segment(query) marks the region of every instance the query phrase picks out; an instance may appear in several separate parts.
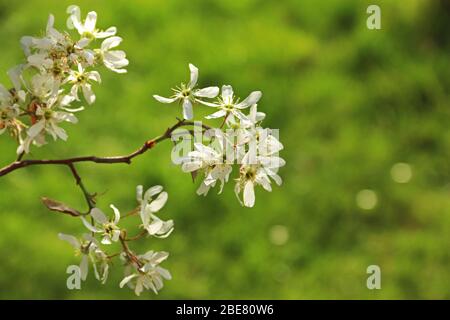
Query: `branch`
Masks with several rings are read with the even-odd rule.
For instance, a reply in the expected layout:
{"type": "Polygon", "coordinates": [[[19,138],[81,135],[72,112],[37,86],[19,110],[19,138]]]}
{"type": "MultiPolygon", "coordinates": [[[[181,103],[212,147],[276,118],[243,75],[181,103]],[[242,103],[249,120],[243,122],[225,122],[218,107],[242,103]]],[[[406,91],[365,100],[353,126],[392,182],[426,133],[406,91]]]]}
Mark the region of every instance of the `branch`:
{"type": "MultiPolygon", "coordinates": [[[[89,156],[69,158],[65,159],[43,160],[20,160],[21,157],[16,161],[0,169],[0,177],[10,173],[21,168],[37,165],[65,165],[70,167],[74,175],[77,180],[77,184],[82,188],[83,188],[81,180],[74,170],[73,164],[81,162],[90,162],[102,164],[109,164],[122,163],[131,164],[132,159],[143,154],[154,147],[158,143],[170,138],[171,138],[173,131],[181,127],[188,126],[193,126],[197,125],[195,122],[182,120],[178,120],[176,124],[166,130],[166,131],[163,135],[147,141],[137,150],[127,155],[121,156],[107,157],[89,156]]],[[[202,128],[206,130],[210,129],[210,127],[202,124],[202,128]]]]}

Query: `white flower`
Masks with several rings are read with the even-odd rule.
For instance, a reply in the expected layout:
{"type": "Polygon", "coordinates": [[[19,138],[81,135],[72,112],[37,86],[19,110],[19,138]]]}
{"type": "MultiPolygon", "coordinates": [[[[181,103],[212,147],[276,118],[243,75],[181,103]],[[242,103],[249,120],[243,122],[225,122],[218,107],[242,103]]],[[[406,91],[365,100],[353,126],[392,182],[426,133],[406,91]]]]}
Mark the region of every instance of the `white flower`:
{"type": "Polygon", "coordinates": [[[266,115],[262,112],[258,112],[257,108],[257,104],[255,104],[250,107],[250,111],[248,115],[243,119],[237,118],[231,114],[227,117],[226,122],[228,128],[235,130],[243,130],[248,131],[255,128],[257,124],[262,122],[266,115]]]}
{"type": "Polygon", "coordinates": [[[251,148],[247,153],[242,160],[243,163],[240,170],[240,176],[235,187],[235,192],[239,199],[240,192],[243,191],[243,204],[248,207],[253,207],[255,200],[254,185],[260,185],[267,191],[271,192],[271,182],[269,178],[271,178],[279,185],[281,185],[282,181],[281,177],[276,173],[279,168],[285,165],[285,161],[281,158],[277,156],[278,152],[283,149],[283,145],[272,135],[268,129],[256,128],[255,131],[254,143],[257,139],[257,148],[251,148]]]}
{"type": "Polygon", "coordinates": [[[154,213],[158,212],[165,204],[167,202],[168,196],[167,192],[162,192],[163,188],[160,186],[156,186],[149,188],[143,195],[143,187],[138,185],[137,190],[137,199],[140,205],[140,216],[144,227],[150,235],[155,236],[161,238],[165,238],[169,236],[174,229],[174,224],[173,220],[164,221],[157,217],[154,213]]]}
{"type": "Polygon", "coordinates": [[[126,58],[126,53],[121,50],[110,50],[120,45],[122,38],[118,37],[112,37],[103,41],[100,49],[95,50],[96,56],[107,68],[117,73],[126,73],[127,71],[124,67],[128,66],[129,62],[126,58]]]}
{"type": "Polygon", "coordinates": [[[37,74],[32,77],[31,82],[31,91],[32,95],[38,98],[43,101],[44,101],[50,97],[56,96],[58,94],[60,85],[61,83],[49,74],[37,74]]]}
{"type": "Polygon", "coordinates": [[[0,105],[0,135],[4,133],[9,127],[14,127],[15,125],[15,120],[18,115],[19,115],[20,111],[17,105],[13,106],[4,106],[0,105]]]}
{"type": "Polygon", "coordinates": [[[191,64],[189,64],[190,74],[190,81],[187,85],[183,83],[178,87],[172,90],[174,91],[174,94],[169,98],[162,97],[158,95],[152,96],[159,102],[168,104],[173,102],[178,101],[182,103],[183,111],[183,115],[184,119],[189,120],[193,118],[193,103],[198,102],[202,102],[201,98],[213,98],[217,96],[219,92],[219,87],[209,87],[201,89],[195,89],[197,83],[198,77],[198,68],[191,64]]]}
{"type": "Polygon", "coordinates": [[[82,221],[86,227],[91,231],[95,233],[101,233],[103,237],[101,241],[102,244],[110,244],[113,242],[117,242],[119,239],[121,231],[117,225],[120,220],[120,213],[118,209],[114,205],[110,205],[114,212],[114,219],[109,220],[106,216],[101,210],[97,208],[93,208],[90,213],[90,215],[93,219],[95,223],[93,225],[86,220],[82,215],[81,217],[82,221]],[[96,227],[95,224],[101,225],[100,227],[96,227]]]}
{"type": "Polygon", "coordinates": [[[94,81],[100,83],[101,83],[101,79],[100,74],[96,71],[86,71],[81,64],[78,64],[78,71],[72,70],[66,81],[73,85],[71,92],[72,96],[74,96],[79,101],[78,92],[81,89],[83,93],[84,97],[89,104],[94,104],[96,97],[93,91],[91,86],[90,81],[94,81]]]}
{"type": "Polygon", "coordinates": [[[98,246],[98,245],[94,247],[94,248],[90,253],[91,262],[92,262],[96,279],[100,281],[101,283],[105,284],[109,274],[109,259],[106,253],[101,250],[98,246]]]}
{"type": "Polygon", "coordinates": [[[284,147],[276,138],[271,135],[267,129],[261,129],[259,135],[259,141],[256,155],[252,155],[253,150],[251,150],[244,156],[240,171],[240,176],[235,186],[235,192],[240,202],[239,194],[243,191],[243,204],[248,207],[254,207],[255,199],[254,187],[257,185],[261,185],[265,190],[270,192],[272,189],[269,177],[273,179],[277,185],[281,185],[282,181],[281,177],[276,173],[279,168],[285,165],[285,160],[275,155],[284,147]]]}
{"type": "Polygon", "coordinates": [[[21,85],[22,81],[21,80],[20,72],[23,67],[19,66],[8,71],[8,74],[14,87],[10,90],[6,89],[1,83],[0,86],[0,135],[4,133],[7,129],[11,129],[14,131],[14,135],[19,135],[23,125],[20,121],[15,119],[20,115],[20,104],[24,104],[26,97],[26,92],[22,90],[21,85]]]}
{"type": "Polygon", "coordinates": [[[45,104],[37,105],[35,113],[38,121],[28,129],[27,133],[30,138],[33,139],[44,132],[49,133],[55,141],[59,138],[66,141],[68,137],[64,129],[58,126],[59,123],[64,122],[69,122],[74,124],[78,122],[78,120],[72,112],[82,111],[84,108],[72,109],[65,108],[75,99],[71,96],[64,96],[62,97],[53,97],[45,104]]]}
{"type": "Polygon", "coordinates": [[[230,85],[223,85],[222,90],[221,96],[217,103],[201,102],[205,105],[212,107],[219,108],[220,110],[206,117],[206,119],[214,119],[223,117],[228,118],[229,115],[233,115],[242,120],[248,120],[248,118],[243,114],[241,110],[245,109],[257,103],[260,99],[262,95],[261,91],[255,91],[251,93],[248,97],[241,102],[235,98],[234,94],[233,89],[230,85]]]}
{"type": "Polygon", "coordinates": [[[138,256],[139,260],[144,262],[143,267],[136,267],[133,273],[129,274],[131,270],[127,269],[126,277],[119,283],[121,288],[127,284],[132,289],[134,289],[136,295],[140,295],[144,288],[148,290],[153,290],[157,294],[159,290],[161,290],[163,286],[163,279],[171,280],[171,275],[169,271],[159,266],[160,263],[167,259],[169,254],[166,252],[156,252],[150,251],[145,254],[138,256]]]}
{"type": "Polygon", "coordinates": [[[88,259],[90,259],[93,265],[94,269],[94,273],[96,278],[104,284],[107,280],[109,268],[109,261],[108,257],[105,252],[100,249],[96,240],[92,236],[88,234],[84,234],[82,239],[80,240],[73,236],[60,233],[58,236],[61,240],[66,241],[74,247],[76,256],[82,254],[82,259],[79,266],[81,274],[81,278],[83,281],[86,280],[88,272],[88,259]]]}
{"type": "Polygon", "coordinates": [[[19,105],[15,102],[15,98],[13,94],[0,84],[0,134],[3,134],[7,128],[15,126],[15,119],[19,116],[20,112],[19,105]]]}
{"type": "Polygon", "coordinates": [[[222,192],[224,184],[228,181],[230,173],[232,172],[232,164],[234,159],[233,154],[227,153],[228,141],[224,135],[219,135],[219,138],[215,148],[198,143],[194,143],[195,150],[190,152],[187,157],[183,159],[182,170],[185,172],[196,172],[200,170],[204,170],[205,178],[197,191],[197,194],[206,196],[210,188],[215,186],[217,181],[222,182],[219,190],[219,194],[222,192]]]}
{"type": "Polygon", "coordinates": [[[77,56],[75,53],[75,46],[67,34],[61,33],[54,28],[54,18],[51,14],[48,20],[45,37],[37,38],[28,36],[22,37],[21,41],[22,47],[27,57],[28,66],[34,67],[38,69],[43,73],[47,72],[52,74],[55,76],[61,76],[65,70],[69,68],[68,64],[68,60],[72,61],[76,60],[77,56]]]}
{"type": "Polygon", "coordinates": [[[235,186],[235,192],[242,205],[242,203],[239,197],[240,192],[243,191],[243,204],[247,207],[253,207],[255,202],[254,185],[262,185],[264,189],[270,192],[271,190],[270,181],[267,176],[267,175],[261,167],[254,165],[243,165],[240,170],[240,177],[237,182],[235,186]]]}
{"type": "Polygon", "coordinates": [[[67,22],[67,27],[70,29],[76,29],[81,36],[81,37],[89,40],[107,38],[115,35],[117,31],[116,27],[111,27],[104,31],[99,30],[96,28],[97,20],[97,13],[93,11],[89,12],[84,22],[81,21],[81,16],[80,7],[72,5],[68,7],[67,12],[70,16],[67,22]]]}
{"type": "Polygon", "coordinates": [[[82,280],[86,280],[88,272],[89,255],[91,251],[95,249],[95,245],[91,239],[84,239],[80,240],[73,236],[60,233],[58,236],[61,240],[66,241],[74,247],[75,251],[75,255],[77,256],[81,254],[82,258],[79,266],[82,280]]]}

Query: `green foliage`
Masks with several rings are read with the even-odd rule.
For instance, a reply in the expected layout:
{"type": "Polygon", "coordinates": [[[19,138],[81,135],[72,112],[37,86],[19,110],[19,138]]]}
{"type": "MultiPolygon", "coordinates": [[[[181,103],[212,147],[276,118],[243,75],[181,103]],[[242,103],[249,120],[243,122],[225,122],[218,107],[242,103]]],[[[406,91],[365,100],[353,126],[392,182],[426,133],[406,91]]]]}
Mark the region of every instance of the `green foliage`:
{"type": "MultiPolygon", "coordinates": [[[[200,86],[215,84],[232,84],[237,94],[244,98],[252,90],[261,89],[264,95],[258,107],[268,114],[266,126],[280,129],[280,137],[286,148],[281,154],[288,164],[280,171],[285,183],[270,194],[258,190],[254,209],[240,207],[229,184],[221,196],[212,193],[205,198],[196,196],[190,177],[170,162],[170,143],[163,144],[136,160],[132,166],[83,164],[78,166],[88,188],[101,193],[100,206],[106,210],[111,202],[123,211],[134,208],[134,190],[137,184],[148,186],[162,184],[169,193],[169,200],[160,217],[175,219],[176,230],[168,239],[140,241],[135,249],[141,252],[151,248],[169,251],[171,255],[165,264],[174,277],[157,296],[147,292],[142,298],[271,298],[290,299],[313,298],[450,298],[450,250],[450,146],[449,115],[450,61],[450,7],[447,1],[375,1],[382,6],[382,31],[370,31],[365,27],[367,1],[229,1],[79,1],[82,11],[97,10],[101,27],[117,26],[130,62],[129,73],[124,75],[102,72],[104,85],[96,87],[97,102],[80,115],[80,125],[66,125],[70,137],[67,143],[59,141],[33,151],[33,158],[57,158],[79,155],[113,155],[131,152],[147,139],[159,135],[180,115],[180,107],[158,104],[151,96],[156,93],[166,95],[171,87],[187,76],[187,63],[193,63],[200,68],[200,86]],[[398,162],[409,162],[413,171],[412,179],[406,185],[394,182],[390,174],[391,167],[398,162]],[[382,290],[369,291],[366,287],[366,267],[371,264],[380,265],[382,272],[382,290]],[[361,210],[354,200],[361,189],[371,189],[378,195],[378,203],[373,210],[361,210]],[[274,225],[286,226],[290,237],[284,245],[275,245],[270,235],[274,225]]],[[[132,291],[117,287],[122,275],[117,267],[106,285],[99,284],[90,273],[81,291],[66,290],[66,266],[78,262],[68,244],[58,240],[57,233],[81,233],[82,223],[70,217],[47,212],[38,199],[45,195],[84,210],[83,198],[66,167],[48,167],[22,169],[0,179],[0,298],[134,298],[132,291]]],[[[0,5],[0,37],[2,44],[0,64],[0,82],[7,82],[6,70],[23,60],[19,40],[21,36],[37,34],[45,28],[47,14],[55,14],[57,28],[65,27],[65,8],[72,2],[32,0],[15,2],[1,0],[0,5]]],[[[0,136],[1,166],[15,159],[15,144],[6,136],[0,136]]]]}

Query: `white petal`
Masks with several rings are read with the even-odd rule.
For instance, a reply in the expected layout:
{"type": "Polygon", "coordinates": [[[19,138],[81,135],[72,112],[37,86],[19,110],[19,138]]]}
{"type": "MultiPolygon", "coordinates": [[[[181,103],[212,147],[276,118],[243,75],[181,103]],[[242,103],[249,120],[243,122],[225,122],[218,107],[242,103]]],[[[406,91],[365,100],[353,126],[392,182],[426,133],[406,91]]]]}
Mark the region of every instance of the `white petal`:
{"type": "Polygon", "coordinates": [[[115,206],[111,204],[110,206],[113,210],[114,211],[114,215],[115,217],[113,222],[117,225],[117,224],[120,220],[120,212],[115,206]]]}
{"type": "MultiPolygon", "coordinates": [[[[80,49],[82,49],[86,47],[90,44],[91,40],[92,39],[85,38],[80,39],[76,44],[76,47],[80,49]]],[[[89,60],[91,60],[90,58],[89,60]]]]}
{"type": "Polygon", "coordinates": [[[151,223],[147,228],[148,233],[151,235],[153,235],[159,232],[163,225],[163,221],[159,220],[151,223]]]}
{"type": "Polygon", "coordinates": [[[249,181],[245,184],[243,197],[244,201],[244,205],[248,207],[253,207],[255,202],[255,199],[254,186],[252,181],[249,181]]]}
{"type": "Polygon", "coordinates": [[[161,276],[167,280],[171,280],[172,278],[172,277],[169,271],[161,267],[157,267],[156,269],[161,276]]]}
{"type": "Polygon", "coordinates": [[[262,95],[262,92],[260,91],[254,91],[244,100],[237,105],[235,106],[238,108],[243,109],[241,108],[246,108],[255,104],[259,101],[262,95]]]}
{"type": "Polygon", "coordinates": [[[194,88],[197,83],[198,79],[198,68],[193,65],[194,64],[189,64],[190,74],[190,78],[189,87],[190,89],[194,88]]]}
{"type": "Polygon", "coordinates": [[[102,232],[102,230],[96,228],[91,224],[83,217],[81,217],[81,219],[86,228],[91,231],[95,233],[102,232]]]}
{"type": "Polygon", "coordinates": [[[104,224],[108,222],[108,220],[106,216],[101,210],[97,208],[93,208],[90,213],[90,214],[96,222],[100,224],[104,224]]]}
{"type": "Polygon", "coordinates": [[[228,113],[224,110],[220,110],[212,114],[205,117],[207,119],[214,119],[218,118],[223,117],[228,113]]]}
{"type": "Polygon", "coordinates": [[[151,211],[152,212],[156,212],[160,210],[165,204],[167,202],[168,196],[167,192],[161,192],[155,200],[150,203],[149,208],[151,211]]]}
{"type": "Polygon", "coordinates": [[[113,232],[112,241],[117,242],[119,239],[121,232],[120,230],[114,230],[113,232]]]}
{"type": "Polygon", "coordinates": [[[220,156],[220,154],[218,153],[212,148],[208,146],[206,146],[201,143],[196,142],[194,145],[195,149],[199,151],[202,155],[204,159],[205,158],[209,160],[216,158],[220,156]]]}
{"type": "Polygon", "coordinates": [[[85,98],[88,103],[88,104],[92,104],[95,102],[96,98],[95,94],[93,93],[92,88],[90,84],[85,84],[82,86],[83,94],[85,98]]]}
{"type": "Polygon", "coordinates": [[[71,235],[67,235],[65,234],[59,233],[58,236],[61,240],[69,242],[74,248],[78,249],[80,248],[80,244],[79,240],[75,237],[71,235]]]}
{"type": "Polygon", "coordinates": [[[222,85],[222,98],[224,101],[231,102],[232,97],[233,99],[233,95],[234,95],[232,86],[228,85],[224,85],[223,87],[222,85]]]}
{"type": "Polygon", "coordinates": [[[105,235],[101,241],[102,244],[106,245],[110,245],[112,243],[111,240],[110,236],[109,235],[105,235]]]}
{"type": "Polygon", "coordinates": [[[75,5],[72,5],[68,7],[66,11],[70,16],[67,21],[67,27],[71,30],[75,28],[78,30],[81,26],[80,17],[80,9],[79,7],[75,5]]]}
{"type": "Polygon", "coordinates": [[[123,39],[121,37],[117,37],[117,36],[115,37],[111,37],[103,41],[101,48],[102,51],[107,51],[118,46],[119,46],[123,39]]]}
{"type": "Polygon", "coordinates": [[[107,38],[113,36],[117,33],[117,28],[115,27],[111,27],[104,31],[98,32],[97,32],[94,34],[96,38],[100,39],[107,38]]]}
{"type": "Polygon", "coordinates": [[[81,278],[84,282],[86,280],[88,272],[88,256],[83,254],[82,259],[80,265],[80,272],[81,278]]]}
{"type": "Polygon", "coordinates": [[[130,275],[126,277],[121,281],[119,285],[120,287],[121,288],[131,280],[138,276],[137,274],[134,274],[130,275]]]}
{"type": "Polygon", "coordinates": [[[143,197],[143,187],[142,185],[138,185],[136,188],[136,198],[139,204],[142,201],[143,197]]]}
{"type": "Polygon", "coordinates": [[[44,129],[45,125],[45,120],[41,120],[28,129],[28,135],[33,138],[40,134],[43,129],[44,129]]]}
{"type": "Polygon", "coordinates": [[[88,73],[88,79],[92,81],[99,82],[97,83],[101,83],[101,77],[99,73],[100,72],[94,71],[92,71],[88,73]]]}
{"type": "Polygon", "coordinates": [[[157,185],[150,188],[145,192],[144,196],[144,200],[148,202],[154,196],[159,193],[163,190],[163,187],[159,185],[157,185]]]}
{"type": "Polygon", "coordinates": [[[97,19],[97,13],[94,11],[88,13],[85,23],[85,27],[86,31],[92,32],[95,30],[97,19]]]}
{"type": "Polygon", "coordinates": [[[272,190],[269,178],[268,179],[267,175],[264,173],[260,174],[257,174],[255,180],[255,181],[263,187],[266,191],[271,192],[272,190]]]}
{"type": "Polygon", "coordinates": [[[162,103],[164,103],[168,104],[172,103],[178,99],[176,98],[167,98],[157,95],[153,95],[154,98],[158,101],[162,103]]]}
{"type": "Polygon", "coordinates": [[[190,162],[186,162],[182,164],[182,171],[185,172],[192,172],[201,169],[203,166],[203,162],[201,161],[194,161],[190,162]]]}
{"type": "Polygon", "coordinates": [[[50,13],[48,20],[46,30],[48,32],[54,27],[54,23],[55,19],[53,15],[51,14],[50,13]]]}
{"type": "Polygon", "coordinates": [[[21,88],[21,79],[22,65],[20,65],[13,68],[8,71],[8,74],[17,92],[19,92],[21,88]]]}
{"type": "Polygon", "coordinates": [[[206,106],[216,108],[220,106],[219,104],[208,102],[198,99],[196,99],[196,101],[206,106]]]}
{"type": "Polygon", "coordinates": [[[218,87],[212,86],[214,87],[208,87],[195,91],[194,95],[197,97],[211,98],[215,98],[219,93],[220,89],[218,87]]]}
{"type": "Polygon", "coordinates": [[[205,183],[201,183],[199,187],[196,192],[198,195],[202,195],[206,196],[211,186],[206,185],[205,183]]]}
{"type": "Polygon", "coordinates": [[[193,119],[193,107],[191,102],[188,97],[183,100],[183,115],[184,119],[189,120],[193,119]]]}
{"type": "Polygon", "coordinates": [[[141,276],[139,279],[138,277],[136,284],[135,289],[135,293],[138,297],[143,290],[143,281],[141,276]]]}
{"type": "MultiPolygon", "coordinates": [[[[67,140],[68,136],[66,132],[63,128],[59,127],[53,122],[51,122],[51,126],[52,130],[49,132],[56,134],[56,136],[65,141],[67,140]]],[[[56,137],[54,137],[55,139],[56,141],[56,137]]]]}

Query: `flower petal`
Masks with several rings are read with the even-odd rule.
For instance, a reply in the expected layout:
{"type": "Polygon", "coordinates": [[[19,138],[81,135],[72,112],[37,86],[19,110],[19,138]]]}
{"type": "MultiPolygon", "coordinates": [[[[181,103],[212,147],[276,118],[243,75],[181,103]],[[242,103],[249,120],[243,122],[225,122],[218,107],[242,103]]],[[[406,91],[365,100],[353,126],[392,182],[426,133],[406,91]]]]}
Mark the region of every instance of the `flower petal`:
{"type": "Polygon", "coordinates": [[[143,199],[143,187],[142,185],[138,185],[136,188],[136,198],[139,204],[140,203],[141,203],[143,199]]]}
{"type": "Polygon", "coordinates": [[[232,86],[228,85],[223,85],[222,88],[222,98],[226,103],[231,102],[232,97],[233,99],[233,95],[234,95],[232,86]]]}
{"type": "Polygon", "coordinates": [[[193,114],[193,107],[191,102],[188,97],[183,100],[183,115],[184,119],[189,120],[193,119],[194,115],[193,114]]]}
{"type": "Polygon", "coordinates": [[[44,129],[45,125],[45,120],[41,120],[28,129],[28,135],[32,138],[33,138],[40,134],[43,129],[44,129]]]}
{"type": "Polygon", "coordinates": [[[246,108],[255,104],[259,101],[262,95],[262,92],[260,91],[254,91],[244,100],[235,106],[240,109],[246,108]]]}
{"type": "Polygon", "coordinates": [[[97,13],[94,11],[92,11],[88,13],[84,26],[87,32],[92,32],[95,30],[97,19],[97,13]]]}
{"type": "Polygon", "coordinates": [[[130,275],[126,277],[120,282],[119,287],[121,288],[131,280],[137,277],[139,275],[135,274],[131,274],[133,275],[130,275]]]}
{"type": "Polygon", "coordinates": [[[159,185],[157,185],[150,188],[145,192],[144,197],[144,201],[148,201],[147,202],[151,200],[151,198],[159,193],[163,190],[163,187],[159,185]]]}
{"type": "Polygon", "coordinates": [[[95,233],[103,232],[102,231],[102,230],[95,227],[91,224],[83,217],[81,217],[81,219],[86,228],[91,231],[95,233]]]}
{"type": "Polygon", "coordinates": [[[198,68],[193,65],[194,64],[189,64],[190,73],[190,77],[189,88],[190,89],[194,88],[197,83],[198,79],[198,68]]]}
{"type": "Polygon", "coordinates": [[[168,104],[172,103],[178,99],[176,98],[167,98],[157,95],[153,95],[154,98],[158,101],[162,103],[164,103],[168,104]]]}
{"type": "Polygon", "coordinates": [[[82,86],[83,94],[85,98],[88,103],[88,104],[92,104],[95,102],[96,98],[95,94],[93,92],[92,88],[90,84],[85,84],[82,86]]]}
{"type": "Polygon", "coordinates": [[[214,119],[226,116],[227,112],[224,110],[220,110],[216,112],[205,117],[207,119],[214,119]]]}
{"type": "Polygon", "coordinates": [[[116,37],[112,37],[108,38],[102,42],[101,46],[101,50],[103,51],[107,51],[118,46],[119,46],[123,39],[121,37],[115,36],[116,37]]]}
{"type": "Polygon", "coordinates": [[[194,95],[197,97],[210,98],[214,98],[218,95],[220,90],[218,87],[214,86],[210,87],[208,87],[195,91],[194,95]]]}
{"type": "Polygon", "coordinates": [[[115,206],[111,204],[110,207],[113,209],[114,213],[114,219],[113,223],[117,225],[120,220],[120,212],[115,206]]]}
{"type": "Polygon", "coordinates": [[[254,186],[252,181],[249,181],[245,184],[243,197],[244,201],[244,205],[248,207],[253,207],[255,202],[255,199],[254,186]]]}
{"type": "Polygon", "coordinates": [[[80,244],[79,240],[75,237],[74,236],[61,233],[59,233],[58,236],[60,240],[66,241],[72,245],[75,249],[79,249],[80,248],[80,244]]]}
{"type": "Polygon", "coordinates": [[[87,277],[88,271],[88,256],[83,254],[81,262],[79,268],[80,266],[80,275],[82,280],[85,281],[87,277]]]}
{"type": "Polygon", "coordinates": [[[90,213],[90,214],[96,222],[100,224],[104,224],[108,222],[108,220],[106,216],[101,210],[97,208],[93,208],[90,213]]]}
{"type": "Polygon", "coordinates": [[[149,210],[154,213],[155,212],[159,211],[165,204],[167,201],[168,197],[168,193],[166,192],[161,192],[156,199],[152,201],[149,205],[149,210]]]}

